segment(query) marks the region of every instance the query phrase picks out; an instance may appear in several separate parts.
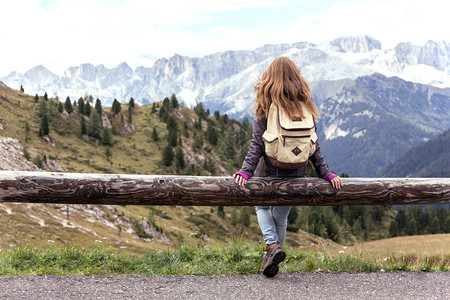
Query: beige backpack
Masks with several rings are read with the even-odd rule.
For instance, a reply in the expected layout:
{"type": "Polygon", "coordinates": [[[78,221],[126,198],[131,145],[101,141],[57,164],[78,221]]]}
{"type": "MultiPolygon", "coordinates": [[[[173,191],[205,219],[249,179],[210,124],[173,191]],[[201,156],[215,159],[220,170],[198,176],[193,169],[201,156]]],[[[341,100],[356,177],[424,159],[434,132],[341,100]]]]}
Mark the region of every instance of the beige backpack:
{"type": "Polygon", "coordinates": [[[305,119],[298,117],[293,120],[289,119],[284,111],[275,104],[272,103],[270,107],[267,122],[267,129],[263,134],[262,138],[265,145],[265,151],[268,161],[275,167],[281,169],[295,169],[307,165],[310,156],[315,152],[317,139],[314,118],[304,106],[301,102],[305,119]]]}

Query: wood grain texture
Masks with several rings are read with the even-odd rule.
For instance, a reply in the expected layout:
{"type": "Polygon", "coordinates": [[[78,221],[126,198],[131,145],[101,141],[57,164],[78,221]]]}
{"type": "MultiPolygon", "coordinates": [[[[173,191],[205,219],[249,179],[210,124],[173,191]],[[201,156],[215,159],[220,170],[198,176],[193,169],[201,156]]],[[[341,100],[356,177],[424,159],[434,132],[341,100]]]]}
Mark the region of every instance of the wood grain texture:
{"type": "Polygon", "coordinates": [[[146,175],[98,174],[33,172],[0,171],[0,202],[83,204],[158,205],[233,206],[278,205],[312,206],[337,205],[450,204],[450,178],[343,178],[344,187],[340,190],[333,189],[328,181],[317,178],[252,178],[245,187],[238,187],[232,177],[170,176],[146,175]]]}

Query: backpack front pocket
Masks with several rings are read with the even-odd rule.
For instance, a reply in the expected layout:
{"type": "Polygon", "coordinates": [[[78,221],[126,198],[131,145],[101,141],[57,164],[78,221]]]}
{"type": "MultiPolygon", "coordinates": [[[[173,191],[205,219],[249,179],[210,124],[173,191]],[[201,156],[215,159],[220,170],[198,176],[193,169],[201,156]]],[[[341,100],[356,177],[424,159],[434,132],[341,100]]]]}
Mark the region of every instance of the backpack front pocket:
{"type": "Polygon", "coordinates": [[[310,135],[301,135],[297,136],[291,135],[282,135],[278,151],[278,160],[287,163],[299,163],[304,162],[308,160],[311,147],[311,140],[310,135]]]}
{"type": "Polygon", "coordinates": [[[279,145],[278,136],[265,131],[262,137],[265,147],[265,153],[270,157],[274,157],[272,158],[278,159],[278,151],[279,145]]]}

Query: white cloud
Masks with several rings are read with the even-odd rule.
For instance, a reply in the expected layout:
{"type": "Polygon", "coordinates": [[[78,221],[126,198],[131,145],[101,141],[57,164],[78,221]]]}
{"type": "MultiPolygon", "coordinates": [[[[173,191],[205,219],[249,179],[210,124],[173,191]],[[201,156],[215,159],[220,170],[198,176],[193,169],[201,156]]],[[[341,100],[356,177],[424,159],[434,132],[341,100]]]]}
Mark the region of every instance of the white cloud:
{"type": "Polygon", "coordinates": [[[305,16],[293,25],[292,31],[298,30],[306,40],[321,42],[341,36],[368,34],[384,42],[390,48],[402,41],[410,41],[421,44],[430,39],[441,40],[448,39],[448,28],[450,28],[450,21],[448,14],[450,3],[446,1],[433,0],[423,1],[393,0],[389,1],[370,1],[358,3],[347,3],[339,2],[331,6],[329,10],[310,16],[305,16]]]}
{"type": "Polygon", "coordinates": [[[338,2],[313,15],[302,15],[310,0],[298,1],[299,19],[290,25],[277,26],[262,23],[254,29],[240,28],[232,24],[218,25],[214,21],[216,13],[232,13],[240,9],[248,9],[248,18],[252,19],[251,8],[274,7],[289,5],[286,9],[293,9],[291,1],[237,0],[223,1],[197,0],[186,1],[174,0],[153,1],[137,0],[122,1],[118,0],[54,0],[50,1],[16,0],[2,3],[2,16],[0,20],[0,77],[13,70],[23,72],[35,65],[42,64],[59,73],[69,66],[87,62],[113,67],[125,60],[134,67],[138,65],[150,66],[155,59],[170,56],[176,53],[192,56],[202,56],[210,53],[227,50],[252,49],[267,43],[272,44],[303,41],[321,42],[345,35],[367,34],[386,42],[389,47],[400,41],[410,41],[422,43],[429,39],[443,40],[447,38],[450,26],[448,17],[449,5],[446,1],[430,0],[426,2],[414,0],[366,1],[359,3],[338,2]]]}

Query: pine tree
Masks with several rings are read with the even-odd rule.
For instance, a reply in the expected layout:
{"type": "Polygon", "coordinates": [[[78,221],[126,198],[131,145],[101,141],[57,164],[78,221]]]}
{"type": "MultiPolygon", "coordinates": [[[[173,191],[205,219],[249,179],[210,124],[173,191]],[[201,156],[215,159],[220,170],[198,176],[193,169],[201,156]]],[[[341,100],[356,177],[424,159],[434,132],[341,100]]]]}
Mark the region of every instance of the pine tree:
{"type": "Polygon", "coordinates": [[[41,157],[38,154],[33,161],[35,165],[39,168],[42,168],[43,166],[41,157]]]}
{"type": "Polygon", "coordinates": [[[27,143],[30,139],[30,129],[31,131],[29,124],[27,120],[25,123],[25,140],[27,143]]]}
{"type": "Polygon", "coordinates": [[[435,214],[431,221],[430,228],[430,232],[431,234],[435,234],[440,232],[439,223],[438,217],[435,214]]]}
{"type": "Polygon", "coordinates": [[[135,107],[135,102],[133,98],[131,97],[129,102],[128,104],[128,108],[129,110],[133,110],[135,107]]]}
{"type": "Polygon", "coordinates": [[[101,137],[100,132],[100,119],[96,111],[94,110],[92,110],[90,115],[90,119],[87,126],[87,134],[91,137],[98,139],[102,138],[101,137]]]}
{"type": "Polygon", "coordinates": [[[113,114],[116,115],[121,111],[121,107],[120,102],[116,99],[114,99],[111,110],[112,110],[113,114]]]}
{"type": "Polygon", "coordinates": [[[161,119],[163,122],[167,122],[168,119],[170,115],[169,116],[169,112],[168,110],[164,110],[164,112],[161,119]]]}
{"type": "Polygon", "coordinates": [[[39,137],[41,137],[49,134],[49,126],[47,116],[47,114],[43,114],[42,118],[41,119],[40,127],[39,132],[39,137]]]}
{"type": "Polygon", "coordinates": [[[439,233],[444,233],[446,228],[445,222],[446,224],[446,219],[448,211],[448,210],[442,207],[437,209],[436,210],[436,214],[439,221],[440,226],[439,233]]]}
{"type": "Polygon", "coordinates": [[[417,233],[417,229],[416,222],[414,218],[410,218],[408,221],[408,225],[405,229],[406,236],[407,235],[416,235],[417,233]]]}
{"type": "Polygon", "coordinates": [[[189,138],[189,131],[188,126],[186,122],[184,122],[183,125],[183,135],[187,138],[189,138]]]}
{"type": "Polygon", "coordinates": [[[69,97],[67,97],[64,105],[65,110],[66,110],[70,115],[73,111],[72,103],[69,97]]]}
{"type": "Polygon", "coordinates": [[[164,150],[163,155],[162,161],[165,166],[169,166],[172,164],[174,157],[172,146],[168,145],[167,145],[164,150]]]}
{"type": "Polygon", "coordinates": [[[396,222],[394,220],[389,226],[389,233],[391,237],[395,237],[399,235],[398,228],[398,226],[396,222]]]}
{"type": "Polygon", "coordinates": [[[58,112],[61,113],[65,110],[64,109],[63,106],[61,102],[59,102],[58,105],[58,112]]]}
{"type": "Polygon", "coordinates": [[[251,216],[250,207],[246,206],[241,206],[239,210],[238,223],[246,227],[250,226],[251,220],[251,216]]]}
{"type": "Polygon", "coordinates": [[[402,209],[397,212],[397,214],[395,220],[397,223],[397,224],[399,235],[403,235],[405,230],[407,220],[406,222],[406,219],[405,210],[402,209]]]}
{"type": "Polygon", "coordinates": [[[102,109],[101,100],[97,98],[96,100],[95,107],[95,108],[96,111],[99,115],[101,119],[102,109]]]}
{"type": "Polygon", "coordinates": [[[47,112],[48,117],[52,117],[55,116],[55,106],[57,106],[55,102],[51,101],[48,101],[48,114],[47,112]]]}
{"type": "Polygon", "coordinates": [[[152,137],[153,141],[158,141],[159,139],[158,133],[156,127],[154,127],[153,130],[152,137]]]}
{"type": "Polygon", "coordinates": [[[186,174],[186,175],[190,175],[191,176],[195,174],[195,166],[192,164],[191,164],[187,167],[186,174]]]}
{"type": "Polygon", "coordinates": [[[110,129],[104,128],[103,127],[102,142],[103,144],[108,146],[112,146],[113,144],[113,142],[111,134],[109,130],[110,129]]]}
{"type": "Polygon", "coordinates": [[[79,114],[84,114],[85,104],[83,98],[80,97],[78,101],[78,110],[79,114]]]}
{"type": "Polygon", "coordinates": [[[166,112],[166,108],[165,110],[164,106],[162,106],[159,111],[158,114],[159,117],[162,121],[163,119],[163,117],[166,112]]]}
{"type": "Polygon", "coordinates": [[[23,94],[24,90],[24,89],[22,85],[20,86],[20,90],[23,94]]]}
{"type": "Polygon", "coordinates": [[[80,123],[81,131],[81,135],[85,135],[87,132],[87,130],[84,117],[82,115],[80,123]]]}
{"type": "Polygon", "coordinates": [[[230,223],[234,226],[236,226],[238,223],[237,211],[238,209],[237,207],[233,207],[232,212],[231,210],[230,223]]]}
{"type": "Polygon", "coordinates": [[[225,216],[224,207],[222,206],[218,206],[217,213],[218,216],[223,219],[224,217],[225,219],[225,216]]]}
{"type": "Polygon", "coordinates": [[[444,224],[443,228],[444,226],[444,233],[450,233],[450,214],[448,214],[445,220],[444,224]]]}
{"type": "Polygon", "coordinates": [[[45,93],[43,97],[45,101],[48,101],[48,96],[46,92],[45,93]]]}
{"type": "Polygon", "coordinates": [[[215,162],[210,158],[206,158],[203,166],[205,170],[211,173],[211,175],[214,175],[216,171],[216,169],[215,162]]]}
{"type": "Polygon", "coordinates": [[[171,104],[172,108],[176,109],[177,107],[178,109],[179,104],[175,94],[173,93],[172,93],[171,97],[170,101],[171,99],[171,104]]]}
{"type": "Polygon", "coordinates": [[[88,116],[92,115],[91,114],[91,107],[89,102],[86,102],[84,106],[84,114],[88,116]]]}
{"type": "Polygon", "coordinates": [[[287,222],[288,225],[293,224],[295,224],[297,220],[299,214],[297,209],[294,205],[294,207],[292,207],[288,215],[287,222]]]}
{"type": "Polygon", "coordinates": [[[176,163],[176,167],[179,169],[184,169],[186,165],[184,158],[184,155],[182,150],[181,147],[178,147],[176,151],[176,157],[175,155],[176,163]]]}
{"type": "Polygon", "coordinates": [[[206,140],[207,140],[213,145],[217,145],[218,139],[218,134],[216,130],[212,124],[212,122],[208,122],[207,131],[206,129],[205,136],[206,140]]]}
{"type": "Polygon", "coordinates": [[[132,110],[129,109],[127,112],[127,121],[128,123],[132,123],[133,119],[132,121],[132,110]]]}
{"type": "Polygon", "coordinates": [[[105,150],[105,156],[107,160],[107,161],[111,163],[112,152],[109,146],[107,146],[105,150]]]}
{"type": "Polygon", "coordinates": [[[200,116],[198,119],[199,120],[194,123],[194,128],[198,130],[198,131],[202,131],[202,120],[200,116]]]}
{"type": "Polygon", "coordinates": [[[217,109],[215,112],[214,110],[214,116],[217,121],[220,121],[220,116],[221,118],[220,113],[217,109]]]}
{"type": "Polygon", "coordinates": [[[232,127],[229,127],[225,133],[225,135],[223,138],[223,140],[225,144],[225,146],[222,150],[226,157],[231,159],[235,157],[235,144],[234,142],[236,139],[234,135],[234,131],[232,127]]]}
{"type": "Polygon", "coordinates": [[[156,112],[156,106],[155,102],[153,102],[151,112],[152,114],[156,112]]]}
{"type": "Polygon", "coordinates": [[[166,111],[170,112],[172,109],[171,105],[170,104],[170,99],[167,97],[166,96],[163,100],[162,107],[164,107],[166,111]]]}
{"type": "Polygon", "coordinates": [[[221,123],[225,125],[227,125],[229,121],[229,118],[227,114],[224,114],[221,119],[221,123]]]}
{"type": "Polygon", "coordinates": [[[34,102],[37,103],[39,101],[39,97],[37,93],[34,98],[34,102]]]}
{"type": "Polygon", "coordinates": [[[194,110],[199,117],[202,118],[206,119],[207,115],[202,102],[199,102],[194,108],[194,110]]]}
{"type": "Polygon", "coordinates": [[[170,131],[171,130],[175,131],[176,133],[178,130],[178,125],[176,120],[173,115],[170,115],[167,120],[166,129],[170,131]]]}
{"type": "Polygon", "coordinates": [[[176,147],[177,145],[178,135],[176,131],[174,130],[170,130],[168,134],[168,142],[172,147],[176,147]]]}
{"type": "Polygon", "coordinates": [[[39,102],[39,110],[38,114],[40,118],[41,117],[48,112],[48,109],[47,104],[44,99],[41,99],[39,102]]]}
{"type": "Polygon", "coordinates": [[[201,149],[203,145],[203,139],[201,134],[194,133],[194,137],[193,148],[194,151],[201,149]]]}

